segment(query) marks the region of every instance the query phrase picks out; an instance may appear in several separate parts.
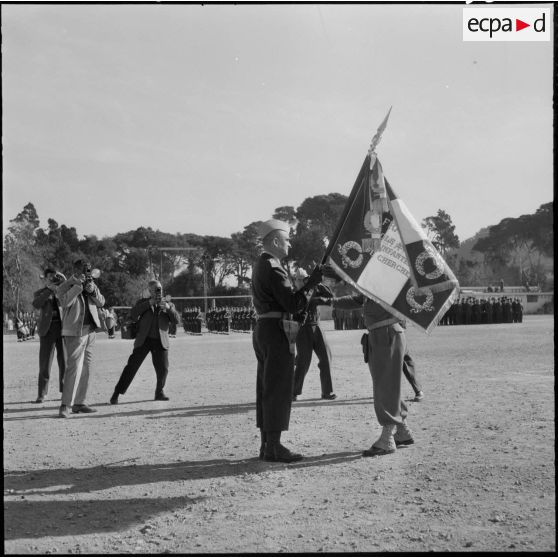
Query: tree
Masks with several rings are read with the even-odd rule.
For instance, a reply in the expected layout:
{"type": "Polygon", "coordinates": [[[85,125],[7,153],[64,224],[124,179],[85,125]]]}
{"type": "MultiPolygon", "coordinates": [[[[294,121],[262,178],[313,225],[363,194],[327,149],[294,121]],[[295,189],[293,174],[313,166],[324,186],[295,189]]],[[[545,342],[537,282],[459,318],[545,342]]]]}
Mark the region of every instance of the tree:
{"type": "Polygon", "coordinates": [[[423,220],[422,225],[427,231],[429,237],[433,244],[444,258],[447,253],[450,249],[459,247],[459,239],[455,232],[455,225],[453,225],[451,217],[444,210],[439,209],[436,215],[427,217],[423,220]]]}
{"type": "Polygon", "coordinates": [[[553,242],[553,202],[541,206],[534,214],[528,214],[515,218],[505,218],[496,225],[489,227],[489,235],[478,240],[473,249],[484,254],[485,259],[491,266],[493,270],[497,267],[515,268],[515,280],[522,284],[528,279],[532,284],[543,280],[545,275],[543,256],[552,256],[553,242]]]}
{"type": "Polygon", "coordinates": [[[39,226],[39,218],[33,203],[28,203],[18,215],[10,221],[7,234],[4,239],[3,256],[3,283],[5,287],[3,295],[3,305],[5,310],[16,312],[31,305],[33,292],[40,286],[41,267],[38,263],[40,258],[36,243],[36,231],[39,226]]]}
{"type": "Polygon", "coordinates": [[[300,266],[310,272],[316,264],[320,263],[329,240],[333,235],[348,198],[340,193],[332,193],[327,195],[319,195],[305,199],[297,209],[296,214],[298,222],[295,233],[292,238],[291,258],[300,266]]]}
{"type": "Polygon", "coordinates": [[[276,208],[272,216],[272,218],[280,220],[285,222],[289,224],[293,229],[296,225],[297,221],[296,212],[293,206],[283,206],[276,208]]]}
{"type": "Polygon", "coordinates": [[[233,241],[232,256],[236,265],[235,275],[239,285],[246,284],[250,282],[249,274],[251,270],[253,263],[261,252],[262,243],[259,234],[259,228],[262,223],[261,221],[255,221],[244,227],[242,232],[233,233],[231,237],[233,241]]]}

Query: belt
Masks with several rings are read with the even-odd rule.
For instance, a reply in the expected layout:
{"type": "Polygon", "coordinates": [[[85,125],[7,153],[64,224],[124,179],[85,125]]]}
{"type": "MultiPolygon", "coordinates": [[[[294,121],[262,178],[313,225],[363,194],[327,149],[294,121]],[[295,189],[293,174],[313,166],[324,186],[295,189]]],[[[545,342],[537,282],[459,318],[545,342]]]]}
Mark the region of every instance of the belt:
{"type": "Polygon", "coordinates": [[[366,328],[370,331],[383,327],[398,323],[401,321],[395,318],[390,318],[392,319],[386,319],[375,323],[369,326],[366,328]]]}
{"type": "Polygon", "coordinates": [[[261,319],[273,318],[278,319],[288,319],[290,314],[277,311],[272,311],[267,313],[259,314],[257,317],[258,320],[261,319]]]}

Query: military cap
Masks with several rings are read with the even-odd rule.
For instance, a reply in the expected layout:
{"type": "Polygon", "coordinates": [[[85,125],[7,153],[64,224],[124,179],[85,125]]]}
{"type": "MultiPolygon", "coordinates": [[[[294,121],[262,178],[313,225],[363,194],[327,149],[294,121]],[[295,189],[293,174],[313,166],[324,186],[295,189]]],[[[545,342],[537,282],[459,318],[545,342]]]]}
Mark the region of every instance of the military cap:
{"type": "Polygon", "coordinates": [[[287,233],[290,233],[290,228],[288,223],[275,219],[270,219],[270,220],[263,222],[260,226],[258,231],[262,239],[266,237],[270,232],[277,230],[281,230],[287,233]]]}

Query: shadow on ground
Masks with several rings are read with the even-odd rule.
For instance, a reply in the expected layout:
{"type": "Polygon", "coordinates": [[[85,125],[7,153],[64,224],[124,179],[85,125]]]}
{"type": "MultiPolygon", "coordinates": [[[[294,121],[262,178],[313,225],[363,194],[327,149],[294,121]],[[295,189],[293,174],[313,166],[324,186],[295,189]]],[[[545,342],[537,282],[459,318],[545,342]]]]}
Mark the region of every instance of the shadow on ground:
{"type": "Polygon", "coordinates": [[[202,461],[182,461],[160,464],[111,464],[79,469],[43,469],[31,471],[4,471],[4,491],[10,494],[71,494],[104,490],[116,487],[131,485],[156,484],[162,482],[218,478],[268,471],[272,468],[300,468],[322,466],[346,462],[361,458],[360,452],[339,452],[336,453],[305,457],[304,461],[288,464],[263,462],[257,458],[229,460],[221,459],[202,461]]]}
{"type": "MultiPolygon", "coordinates": [[[[214,416],[244,413],[255,411],[255,402],[223,405],[216,405],[189,407],[169,407],[165,405],[156,408],[131,410],[123,410],[124,406],[148,402],[154,403],[150,400],[144,400],[127,403],[123,401],[120,405],[112,405],[108,403],[91,404],[98,409],[109,407],[113,412],[102,412],[85,415],[81,414],[71,415],[72,419],[90,420],[115,416],[120,417],[146,416],[146,418],[155,418],[164,413],[165,418],[176,417],[184,418],[196,416],[214,416]]],[[[34,420],[58,418],[59,405],[44,407],[38,406],[34,408],[4,410],[4,414],[24,413],[31,411],[44,411],[40,414],[4,417],[4,422],[27,420],[34,420]],[[49,410],[49,415],[43,412],[49,410]]],[[[301,400],[293,403],[293,407],[337,406],[369,404],[373,401],[371,397],[357,399],[328,401],[320,399],[301,400]]],[[[158,401],[155,405],[161,405],[158,401]]]]}
{"type": "Polygon", "coordinates": [[[4,502],[4,540],[12,540],[24,538],[34,538],[83,535],[96,533],[121,532],[132,526],[149,520],[157,515],[194,504],[203,499],[181,496],[168,498],[141,498],[101,500],[32,501],[22,500],[4,502]],[[29,521],[33,517],[33,524],[29,521]]]}

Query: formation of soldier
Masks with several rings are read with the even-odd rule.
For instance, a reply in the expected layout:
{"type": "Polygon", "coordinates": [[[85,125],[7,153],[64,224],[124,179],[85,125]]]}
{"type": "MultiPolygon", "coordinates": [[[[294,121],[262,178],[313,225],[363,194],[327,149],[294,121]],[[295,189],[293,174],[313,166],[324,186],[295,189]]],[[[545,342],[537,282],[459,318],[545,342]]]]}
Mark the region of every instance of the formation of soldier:
{"type": "Polygon", "coordinates": [[[185,332],[187,333],[201,335],[202,323],[202,315],[201,308],[197,307],[186,307],[182,313],[182,324],[185,332]]]}
{"type": "Polygon", "coordinates": [[[256,313],[254,307],[241,306],[243,307],[232,307],[228,309],[228,311],[231,317],[230,327],[231,331],[238,332],[243,332],[247,333],[253,331],[256,321],[256,313]]]}
{"type": "Polygon", "coordinates": [[[221,307],[206,311],[206,324],[207,328],[210,333],[229,333],[231,324],[231,316],[227,307],[221,307]]]}
{"type": "Polygon", "coordinates": [[[363,311],[360,309],[344,310],[336,308],[332,310],[332,317],[334,324],[334,330],[346,330],[363,329],[365,328],[363,311]]]}
{"type": "Polygon", "coordinates": [[[22,342],[31,339],[35,339],[35,334],[37,322],[37,317],[34,312],[22,312],[20,311],[15,317],[14,321],[16,330],[17,338],[18,342],[22,342]]]}
{"type": "Polygon", "coordinates": [[[521,323],[523,318],[523,306],[520,298],[503,296],[501,297],[478,298],[476,297],[462,297],[455,302],[448,310],[440,321],[440,325],[460,325],[481,324],[504,323],[521,323]]]}

